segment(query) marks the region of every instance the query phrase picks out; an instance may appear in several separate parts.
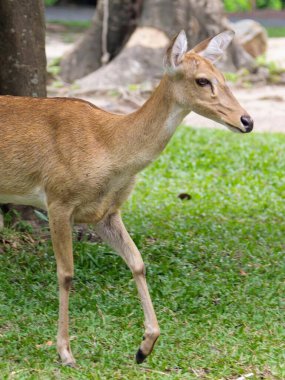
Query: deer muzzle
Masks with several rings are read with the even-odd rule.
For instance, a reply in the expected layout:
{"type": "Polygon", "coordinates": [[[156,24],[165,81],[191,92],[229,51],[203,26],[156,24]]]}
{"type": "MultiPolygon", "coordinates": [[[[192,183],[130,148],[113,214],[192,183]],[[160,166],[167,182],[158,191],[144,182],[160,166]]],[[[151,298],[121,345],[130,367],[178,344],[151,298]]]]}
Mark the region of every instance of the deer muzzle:
{"type": "Polygon", "coordinates": [[[252,131],[254,124],[254,122],[252,118],[248,115],[242,115],[240,119],[241,123],[245,130],[244,133],[248,133],[252,131]]]}

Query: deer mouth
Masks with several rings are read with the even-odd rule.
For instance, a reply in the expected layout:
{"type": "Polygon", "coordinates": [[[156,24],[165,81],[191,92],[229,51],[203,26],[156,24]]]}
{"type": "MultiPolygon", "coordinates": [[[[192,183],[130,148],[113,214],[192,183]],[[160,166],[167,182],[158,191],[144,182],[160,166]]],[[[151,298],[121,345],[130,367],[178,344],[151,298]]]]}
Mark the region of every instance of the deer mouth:
{"type": "Polygon", "coordinates": [[[227,123],[225,123],[225,126],[230,130],[235,133],[246,133],[248,132],[244,131],[237,127],[231,124],[227,123]]]}
{"type": "Polygon", "coordinates": [[[249,133],[253,130],[254,124],[254,122],[252,118],[247,114],[244,115],[240,117],[240,127],[238,127],[227,122],[225,122],[225,125],[231,130],[235,132],[245,133],[249,133]]]}

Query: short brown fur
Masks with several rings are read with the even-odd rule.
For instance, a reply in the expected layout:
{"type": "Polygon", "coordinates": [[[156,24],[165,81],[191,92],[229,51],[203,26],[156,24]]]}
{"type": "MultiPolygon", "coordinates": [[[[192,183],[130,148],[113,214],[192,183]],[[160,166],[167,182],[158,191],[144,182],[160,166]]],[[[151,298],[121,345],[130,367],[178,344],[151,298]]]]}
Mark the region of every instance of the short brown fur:
{"type": "Polygon", "coordinates": [[[78,99],[50,98],[39,99],[20,97],[0,96],[0,203],[20,203],[40,207],[48,211],[51,235],[57,262],[60,304],[57,348],[64,364],[73,365],[74,361],[69,344],[68,323],[68,300],[73,272],[72,238],[71,227],[74,222],[93,223],[98,234],[122,256],[132,272],[137,286],[145,316],[145,338],[141,344],[137,360],[139,362],[150,353],[159,335],[159,327],[147,288],[144,264],[138,250],[124,227],[119,211],[122,204],[128,197],[134,185],[135,175],[149,164],[161,153],[185,115],[193,110],[222,123],[229,123],[233,128],[240,129],[240,116],[245,113],[225,84],[222,74],[210,63],[193,52],[188,52],[181,60],[181,66],[175,75],[166,73],[151,97],[138,111],[128,115],[118,115],[109,113],[87,102],[78,99]],[[194,80],[201,74],[215,79],[212,91],[199,88],[194,80]]]}

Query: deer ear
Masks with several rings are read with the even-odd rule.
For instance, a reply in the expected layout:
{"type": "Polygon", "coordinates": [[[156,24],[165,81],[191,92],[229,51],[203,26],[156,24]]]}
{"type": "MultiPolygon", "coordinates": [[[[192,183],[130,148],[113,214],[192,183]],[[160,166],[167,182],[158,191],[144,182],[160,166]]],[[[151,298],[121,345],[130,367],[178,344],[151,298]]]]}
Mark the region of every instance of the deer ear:
{"type": "Polygon", "coordinates": [[[229,45],[233,39],[235,34],[234,31],[225,31],[213,37],[211,37],[203,41],[196,46],[191,51],[196,53],[209,60],[213,63],[217,61],[222,56],[229,45]]]}
{"type": "Polygon", "coordinates": [[[178,35],[174,37],[169,46],[167,50],[166,54],[164,58],[164,67],[166,71],[170,74],[176,73],[175,72],[181,63],[183,57],[187,50],[187,39],[186,34],[184,30],[182,30],[178,35]]]}

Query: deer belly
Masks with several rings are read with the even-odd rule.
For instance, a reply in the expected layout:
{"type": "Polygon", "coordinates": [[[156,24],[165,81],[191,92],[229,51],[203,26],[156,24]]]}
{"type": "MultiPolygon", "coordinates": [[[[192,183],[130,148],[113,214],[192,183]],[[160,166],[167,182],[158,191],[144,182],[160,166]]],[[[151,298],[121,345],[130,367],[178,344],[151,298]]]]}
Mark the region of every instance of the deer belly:
{"type": "Polygon", "coordinates": [[[114,181],[110,184],[110,188],[106,189],[99,194],[98,194],[92,199],[88,202],[86,201],[82,204],[77,207],[74,213],[74,221],[78,223],[96,223],[103,219],[106,215],[117,211],[121,206],[127,199],[134,185],[134,178],[130,178],[128,182],[124,181],[125,182],[114,181]]]}
{"type": "Polygon", "coordinates": [[[75,223],[93,223],[95,224],[104,218],[105,215],[109,213],[116,212],[117,206],[112,197],[107,197],[107,196],[100,199],[83,204],[80,204],[74,211],[73,217],[75,223]]]}
{"type": "Polygon", "coordinates": [[[46,198],[46,194],[45,193],[41,188],[37,187],[28,192],[24,194],[0,194],[0,204],[5,204],[9,203],[23,205],[27,205],[45,209],[47,208],[46,198]]]}

